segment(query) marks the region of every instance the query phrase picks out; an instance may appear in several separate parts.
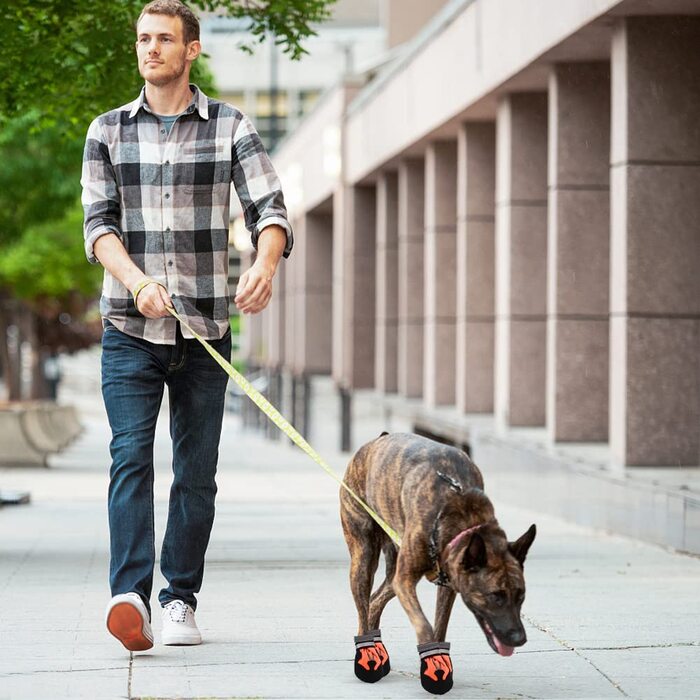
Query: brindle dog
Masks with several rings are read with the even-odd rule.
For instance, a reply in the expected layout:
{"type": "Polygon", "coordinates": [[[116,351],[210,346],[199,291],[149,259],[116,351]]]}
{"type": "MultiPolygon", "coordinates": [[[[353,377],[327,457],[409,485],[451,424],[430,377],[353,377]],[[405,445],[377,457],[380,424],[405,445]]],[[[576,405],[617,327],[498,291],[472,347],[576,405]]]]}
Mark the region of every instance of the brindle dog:
{"type": "Polygon", "coordinates": [[[483,476],[463,451],[412,434],[384,434],[360,448],[351,461],[345,473],[345,483],[400,534],[402,542],[400,550],[369,515],[343,488],[340,493],[342,526],[351,557],[350,581],[359,621],[355,670],[359,678],[373,683],[388,672],[389,662],[379,631],[381,615],[386,604],[396,595],[415,629],[421,658],[421,683],[429,692],[445,693],[452,687],[452,668],[445,636],[454,600],[458,593],[477,619],[491,648],[503,657],[513,654],[513,648],[526,643],[526,634],[519,616],[525,593],[523,563],[537,532],[534,524],[515,542],[509,542],[495,517],[493,506],[483,491],[483,476]],[[421,609],[416,593],[416,584],[424,576],[438,584],[435,623],[432,627],[421,609]],[[381,550],[384,554],[387,574],[382,584],[370,593],[381,550]]]}

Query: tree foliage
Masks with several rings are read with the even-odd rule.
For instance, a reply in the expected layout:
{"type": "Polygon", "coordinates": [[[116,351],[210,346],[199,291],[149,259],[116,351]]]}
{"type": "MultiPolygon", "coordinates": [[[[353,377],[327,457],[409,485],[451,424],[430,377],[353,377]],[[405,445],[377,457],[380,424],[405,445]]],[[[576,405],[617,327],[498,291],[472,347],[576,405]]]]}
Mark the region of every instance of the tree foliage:
{"type": "MultiPolygon", "coordinates": [[[[25,299],[47,318],[69,298],[95,297],[102,268],[88,265],[83,252],[82,211],[79,204],[81,157],[87,126],[95,116],[133,100],[144,83],[138,72],[135,50],[135,22],[147,0],[1,0],[0,15],[4,31],[0,49],[0,312],[12,306],[7,295],[25,299]]],[[[334,0],[189,0],[190,8],[248,20],[254,44],[271,35],[293,59],[305,53],[302,42],[314,33],[312,26],[326,19],[334,0]]],[[[191,77],[206,93],[216,95],[213,78],[203,55],[193,65],[191,77]]],[[[251,52],[252,45],[240,47],[251,52]]]]}
{"type": "MultiPolygon", "coordinates": [[[[110,0],[106,2],[82,0],[4,0],[0,6],[0,16],[4,30],[0,50],[0,119],[24,114],[31,109],[38,109],[43,122],[55,124],[69,135],[84,135],[84,128],[93,116],[133,99],[142,81],[138,73],[134,47],[135,22],[146,0],[110,0]]],[[[297,59],[305,52],[301,42],[315,33],[311,25],[327,18],[333,0],[193,0],[188,3],[192,8],[248,19],[253,37],[260,42],[270,33],[290,56],[297,59]]],[[[193,67],[193,79],[204,89],[210,86],[197,60],[193,67]]]]}
{"type": "Polygon", "coordinates": [[[0,132],[0,246],[16,239],[29,227],[50,218],[61,218],[65,209],[75,201],[79,191],[79,177],[82,143],[79,139],[64,139],[61,128],[46,124],[40,128],[41,116],[35,109],[13,119],[6,120],[3,128],[0,132]]]}
{"type": "Polygon", "coordinates": [[[64,299],[74,293],[93,298],[98,291],[102,274],[102,267],[87,264],[83,247],[82,225],[83,211],[79,202],[75,201],[63,218],[28,227],[24,232],[23,236],[10,245],[5,247],[0,258],[0,283],[12,288],[16,297],[34,302],[46,299],[64,299]]]}

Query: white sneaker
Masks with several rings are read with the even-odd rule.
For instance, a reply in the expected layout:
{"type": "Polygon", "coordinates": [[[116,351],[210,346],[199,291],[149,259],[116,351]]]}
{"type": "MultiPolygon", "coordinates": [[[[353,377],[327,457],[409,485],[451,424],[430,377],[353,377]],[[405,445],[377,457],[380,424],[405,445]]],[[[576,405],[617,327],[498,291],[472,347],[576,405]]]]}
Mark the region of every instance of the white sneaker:
{"type": "Polygon", "coordinates": [[[153,646],[153,635],[148,611],[141,597],[135,591],[124,594],[120,594],[113,597],[107,606],[106,615],[106,624],[108,631],[122,643],[127,650],[134,651],[143,651],[149,649],[153,646]]]}
{"type": "Polygon", "coordinates": [[[201,643],[202,639],[194,617],[194,611],[192,607],[180,600],[173,600],[164,606],[162,612],[162,644],[167,645],[197,645],[201,643]]]}

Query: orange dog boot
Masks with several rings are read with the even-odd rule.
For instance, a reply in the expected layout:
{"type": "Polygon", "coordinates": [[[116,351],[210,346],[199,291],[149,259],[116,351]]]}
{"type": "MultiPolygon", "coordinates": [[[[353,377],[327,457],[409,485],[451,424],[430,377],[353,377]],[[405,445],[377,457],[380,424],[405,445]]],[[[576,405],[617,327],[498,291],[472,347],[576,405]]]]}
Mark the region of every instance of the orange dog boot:
{"type": "Polygon", "coordinates": [[[378,629],[367,633],[374,635],[374,640],[375,646],[380,657],[382,671],[382,675],[385,676],[391,671],[389,655],[381,639],[381,631],[378,629]]]}
{"type": "Polygon", "coordinates": [[[354,665],[354,670],[356,677],[364,682],[371,683],[377,682],[383,677],[382,664],[380,654],[374,642],[374,633],[354,637],[356,651],[354,665]]]}
{"type": "Polygon", "coordinates": [[[453,686],[453,669],[451,659],[449,654],[450,644],[445,642],[431,642],[417,646],[421,661],[420,676],[422,687],[430,693],[439,695],[447,693],[453,686]]]}

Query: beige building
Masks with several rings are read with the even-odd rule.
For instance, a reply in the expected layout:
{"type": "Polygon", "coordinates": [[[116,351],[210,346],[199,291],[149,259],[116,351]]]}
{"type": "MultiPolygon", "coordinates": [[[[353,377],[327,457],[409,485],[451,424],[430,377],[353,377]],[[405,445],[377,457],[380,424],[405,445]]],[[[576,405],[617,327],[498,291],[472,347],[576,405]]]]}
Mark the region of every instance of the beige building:
{"type": "Polygon", "coordinates": [[[700,552],[700,174],[700,0],[387,0],[381,13],[393,59],[380,70],[349,78],[325,95],[275,153],[296,232],[296,250],[281,272],[270,311],[248,322],[246,344],[251,364],[297,377],[331,374],[347,407],[354,391],[373,390],[391,412],[409,417],[414,430],[469,447],[477,462],[503,470],[503,490],[577,520],[700,552]]]}

